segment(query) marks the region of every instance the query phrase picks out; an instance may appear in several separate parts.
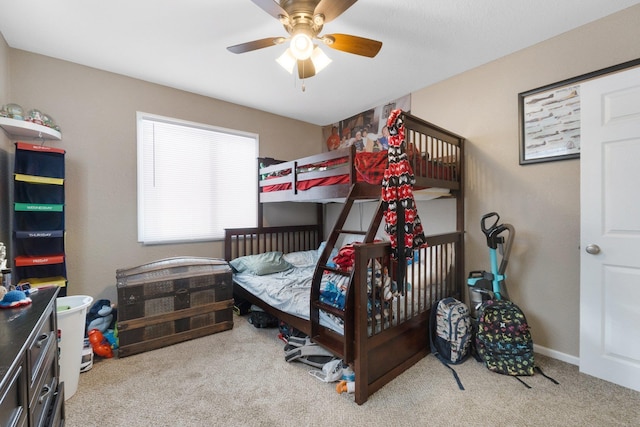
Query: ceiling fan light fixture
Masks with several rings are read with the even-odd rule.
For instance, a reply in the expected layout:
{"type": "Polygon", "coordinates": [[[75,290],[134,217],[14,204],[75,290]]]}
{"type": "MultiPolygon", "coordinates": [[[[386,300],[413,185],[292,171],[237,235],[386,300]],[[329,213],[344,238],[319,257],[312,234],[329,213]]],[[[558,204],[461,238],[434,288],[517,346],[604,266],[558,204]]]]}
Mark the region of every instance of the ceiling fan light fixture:
{"type": "Polygon", "coordinates": [[[306,32],[300,31],[302,32],[298,32],[292,36],[291,41],[290,48],[293,55],[297,60],[304,60],[308,59],[311,55],[313,51],[314,46],[311,38],[306,32]]]}
{"type": "Polygon", "coordinates": [[[316,45],[312,53],[310,58],[313,63],[315,68],[316,74],[329,65],[333,61],[316,45]]]}
{"type": "Polygon", "coordinates": [[[291,74],[292,74],[295,67],[297,63],[297,59],[294,56],[290,48],[287,48],[283,54],[275,60],[281,65],[281,66],[291,74]]]}
{"type": "MultiPolygon", "coordinates": [[[[310,59],[313,64],[316,74],[328,66],[332,61],[318,46],[314,46],[310,59]]],[[[281,56],[275,60],[286,70],[292,75],[298,61],[289,47],[281,56]]]]}

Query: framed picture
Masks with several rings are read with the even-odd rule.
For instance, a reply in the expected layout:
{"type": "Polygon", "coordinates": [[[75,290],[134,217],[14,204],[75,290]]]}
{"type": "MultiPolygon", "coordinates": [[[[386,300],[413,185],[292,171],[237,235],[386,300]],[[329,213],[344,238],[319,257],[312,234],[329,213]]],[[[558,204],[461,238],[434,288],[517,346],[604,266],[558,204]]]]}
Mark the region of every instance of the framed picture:
{"type": "Polygon", "coordinates": [[[519,123],[520,133],[520,165],[544,162],[580,158],[580,132],[581,124],[580,113],[581,109],[580,90],[581,82],[630,67],[640,65],[640,60],[634,60],[552,84],[518,94],[519,123]]]}
{"type": "Polygon", "coordinates": [[[580,154],[580,85],[578,81],[561,84],[556,84],[519,94],[520,140],[520,165],[548,161],[578,158],[580,154]]]}

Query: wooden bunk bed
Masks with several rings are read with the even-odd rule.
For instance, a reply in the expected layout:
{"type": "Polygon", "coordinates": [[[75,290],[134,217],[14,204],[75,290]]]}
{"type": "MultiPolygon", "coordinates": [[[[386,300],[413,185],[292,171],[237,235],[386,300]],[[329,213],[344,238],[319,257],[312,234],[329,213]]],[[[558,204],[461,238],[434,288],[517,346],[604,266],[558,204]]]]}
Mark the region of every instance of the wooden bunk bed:
{"type": "Polygon", "coordinates": [[[328,237],[314,269],[309,298],[309,316],[292,315],[267,303],[234,281],[234,295],[258,306],[311,337],[315,341],[352,366],[356,375],[355,402],[362,405],[369,396],[429,353],[428,325],[431,306],[439,299],[450,295],[462,299],[465,285],[464,258],[464,237],[463,138],[409,114],[403,113],[406,146],[416,180],[415,187],[418,201],[422,190],[432,197],[439,196],[456,198],[456,230],[442,234],[427,236],[428,247],[417,250],[412,260],[393,260],[390,242],[374,241],[383,216],[380,181],[369,180],[363,166],[371,163],[371,152],[363,161],[353,148],[333,151],[288,162],[279,162],[272,159],[260,159],[259,182],[259,228],[226,229],[225,258],[229,261],[238,257],[275,251],[290,253],[317,249],[323,240],[323,219],[319,208],[318,223],[306,226],[262,227],[262,203],[293,201],[318,202],[339,201],[344,203],[342,211],[328,237]],[[378,200],[377,210],[366,230],[343,230],[353,204],[359,200],[378,200]],[[362,244],[353,245],[353,268],[344,271],[331,264],[331,254],[342,235],[361,235],[362,244]],[[337,307],[323,300],[321,287],[328,275],[344,276],[349,281],[343,306],[337,307]],[[389,300],[373,277],[389,277],[396,285],[393,298],[389,300]],[[340,332],[322,322],[327,316],[341,324],[340,332]],[[400,284],[394,279],[404,276],[400,284]]]}

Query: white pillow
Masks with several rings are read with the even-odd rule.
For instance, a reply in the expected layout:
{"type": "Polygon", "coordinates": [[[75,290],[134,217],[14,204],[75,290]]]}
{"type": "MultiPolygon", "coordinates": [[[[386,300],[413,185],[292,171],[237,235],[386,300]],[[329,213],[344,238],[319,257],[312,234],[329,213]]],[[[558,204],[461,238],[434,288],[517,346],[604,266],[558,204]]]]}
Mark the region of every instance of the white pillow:
{"type": "Polygon", "coordinates": [[[303,251],[288,253],[283,255],[283,259],[287,262],[295,267],[301,268],[315,266],[317,262],[318,258],[318,250],[309,250],[307,251],[303,251]]]}

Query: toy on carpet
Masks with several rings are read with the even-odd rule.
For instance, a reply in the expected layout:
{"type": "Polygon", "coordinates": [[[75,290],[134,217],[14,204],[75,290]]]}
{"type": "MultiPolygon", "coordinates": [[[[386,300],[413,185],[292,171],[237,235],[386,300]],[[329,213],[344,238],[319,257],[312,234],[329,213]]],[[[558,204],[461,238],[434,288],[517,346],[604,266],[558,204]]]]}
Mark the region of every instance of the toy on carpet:
{"type": "Polygon", "coordinates": [[[109,358],[113,358],[113,352],[110,343],[98,329],[91,329],[88,333],[89,340],[95,354],[102,357],[109,358]]]}
{"type": "Polygon", "coordinates": [[[347,393],[354,393],[355,391],[355,382],[350,382],[343,380],[341,380],[336,386],[336,391],[338,394],[347,393]]]}
{"type": "Polygon", "coordinates": [[[114,329],[108,329],[103,335],[110,345],[112,349],[116,350],[119,346],[118,334],[117,327],[114,329]]]}
{"type": "Polygon", "coordinates": [[[0,302],[0,308],[12,308],[24,306],[31,304],[32,300],[28,297],[24,291],[15,290],[7,291],[0,302]]]}
{"type": "Polygon", "coordinates": [[[104,334],[114,322],[116,311],[114,307],[108,299],[101,299],[96,301],[86,315],[86,327],[85,331],[87,332],[93,329],[97,329],[104,334]]]}

